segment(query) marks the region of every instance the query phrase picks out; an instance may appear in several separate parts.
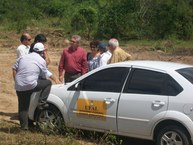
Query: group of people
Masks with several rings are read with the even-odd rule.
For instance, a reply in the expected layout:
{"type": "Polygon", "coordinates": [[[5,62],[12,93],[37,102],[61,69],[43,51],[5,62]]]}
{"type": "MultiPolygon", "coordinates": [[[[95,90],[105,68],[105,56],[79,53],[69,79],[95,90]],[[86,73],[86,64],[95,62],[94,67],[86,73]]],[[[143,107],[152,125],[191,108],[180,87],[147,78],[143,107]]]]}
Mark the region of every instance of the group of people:
{"type": "Polygon", "coordinates": [[[88,69],[88,71],[90,71],[98,67],[112,63],[114,63],[129,60],[131,59],[131,55],[127,53],[122,49],[119,47],[119,43],[117,39],[113,38],[114,39],[110,39],[108,43],[97,41],[92,41],[90,44],[91,53],[87,53],[88,69]]]}
{"type": "Polygon", "coordinates": [[[70,40],[70,46],[64,49],[61,56],[58,68],[59,76],[58,80],[48,69],[48,66],[50,62],[49,56],[47,52],[47,47],[45,43],[47,42],[45,35],[41,34],[36,35],[32,44],[31,43],[32,37],[27,33],[23,33],[20,39],[21,45],[17,49],[17,58],[16,62],[12,67],[15,84],[16,93],[18,97],[18,110],[20,125],[22,130],[28,130],[28,127],[33,126],[33,122],[28,119],[28,111],[31,97],[32,93],[40,91],[40,95],[39,100],[38,109],[43,109],[49,107],[47,103],[47,99],[50,92],[51,87],[52,83],[50,79],[54,81],[56,84],[64,82],[67,83],[72,81],[84,74],[103,65],[124,61],[131,59],[131,55],[127,53],[119,47],[119,43],[116,38],[110,39],[108,43],[98,41],[94,40],[95,41],[90,42],[90,52],[87,53],[85,49],[80,46],[81,37],[78,35],[73,35],[70,40]]]}
{"type": "Polygon", "coordinates": [[[96,68],[101,66],[113,63],[125,61],[131,59],[131,55],[119,47],[119,43],[117,39],[114,38],[110,39],[108,43],[103,42],[96,40],[91,41],[90,44],[90,52],[87,53],[85,49],[81,47],[80,48],[80,43],[81,37],[77,35],[73,35],[70,41],[70,45],[69,47],[64,49],[60,59],[58,70],[59,72],[59,79],[62,83],[63,79],[65,83],[71,82],[82,75],[83,75],[89,71],[91,71],[96,68]],[[64,74],[62,73],[65,72],[64,74]]]}

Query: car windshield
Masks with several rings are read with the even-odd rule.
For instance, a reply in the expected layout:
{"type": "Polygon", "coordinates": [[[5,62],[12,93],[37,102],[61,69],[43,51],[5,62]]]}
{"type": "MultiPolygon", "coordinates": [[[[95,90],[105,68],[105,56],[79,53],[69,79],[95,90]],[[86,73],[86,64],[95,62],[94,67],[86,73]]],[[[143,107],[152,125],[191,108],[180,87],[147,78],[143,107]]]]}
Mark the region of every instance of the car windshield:
{"type": "Polygon", "coordinates": [[[190,82],[193,84],[193,67],[188,67],[190,68],[185,68],[177,70],[176,71],[184,77],[190,82]]]}

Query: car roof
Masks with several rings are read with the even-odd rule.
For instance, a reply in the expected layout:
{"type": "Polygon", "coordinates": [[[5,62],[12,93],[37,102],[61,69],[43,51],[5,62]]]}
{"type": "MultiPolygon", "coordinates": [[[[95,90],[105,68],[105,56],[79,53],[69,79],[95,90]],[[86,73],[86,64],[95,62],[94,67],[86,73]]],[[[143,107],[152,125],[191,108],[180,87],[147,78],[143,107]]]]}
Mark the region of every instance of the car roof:
{"type": "Polygon", "coordinates": [[[132,61],[127,61],[114,64],[117,65],[128,65],[142,67],[155,69],[164,70],[176,70],[189,67],[193,67],[193,65],[191,65],[179,63],[164,61],[147,60],[132,60],[134,61],[130,60],[132,61]]]}

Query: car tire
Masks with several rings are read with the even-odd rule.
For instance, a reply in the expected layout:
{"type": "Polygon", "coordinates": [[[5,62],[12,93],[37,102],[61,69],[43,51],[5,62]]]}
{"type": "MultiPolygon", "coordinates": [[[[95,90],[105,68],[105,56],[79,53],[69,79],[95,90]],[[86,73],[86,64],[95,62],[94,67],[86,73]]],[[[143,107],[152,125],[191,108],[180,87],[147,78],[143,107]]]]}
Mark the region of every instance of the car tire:
{"type": "Polygon", "coordinates": [[[49,105],[49,107],[45,109],[41,110],[37,110],[36,117],[36,123],[41,132],[49,134],[53,133],[56,134],[62,133],[63,130],[65,125],[64,126],[64,121],[62,116],[60,112],[55,106],[51,105],[49,105]]]}
{"type": "Polygon", "coordinates": [[[182,127],[176,126],[169,126],[164,128],[159,131],[157,136],[156,145],[172,145],[176,144],[181,145],[192,145],[189,138],[191,138],[188,135],[187,131],[185,131],[182,127]]]}

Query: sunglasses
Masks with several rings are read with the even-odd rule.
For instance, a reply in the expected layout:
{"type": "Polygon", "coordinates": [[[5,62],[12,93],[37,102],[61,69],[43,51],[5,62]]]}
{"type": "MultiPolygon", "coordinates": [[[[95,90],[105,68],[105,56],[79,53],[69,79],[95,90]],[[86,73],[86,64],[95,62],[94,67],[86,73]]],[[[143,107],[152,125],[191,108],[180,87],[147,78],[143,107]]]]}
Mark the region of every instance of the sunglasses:
{"type": "Polygon", "coordinates": [[[91,45],[90,48],[94,48],[93,49],[98,47],[94,46],[96,45],[91,45]]]}
{"type": "Polygon", "coordinates": [[[71,43],[78,43],[76,41],[70,40],[71,43]]]}

